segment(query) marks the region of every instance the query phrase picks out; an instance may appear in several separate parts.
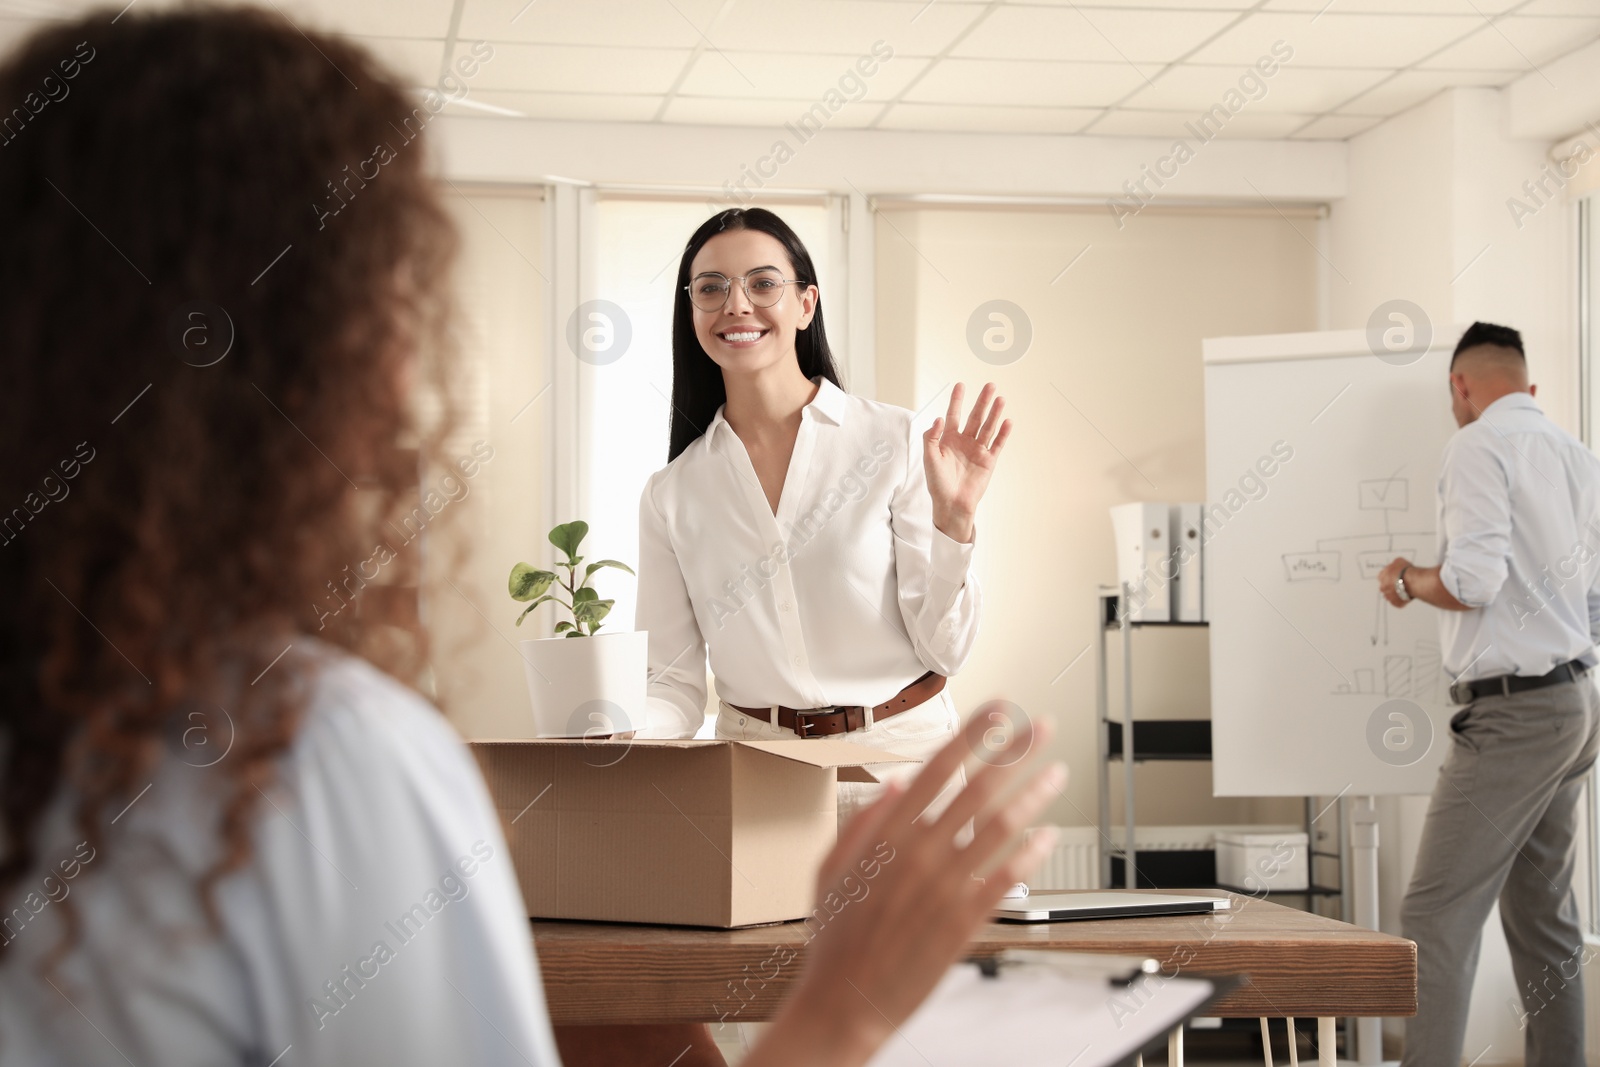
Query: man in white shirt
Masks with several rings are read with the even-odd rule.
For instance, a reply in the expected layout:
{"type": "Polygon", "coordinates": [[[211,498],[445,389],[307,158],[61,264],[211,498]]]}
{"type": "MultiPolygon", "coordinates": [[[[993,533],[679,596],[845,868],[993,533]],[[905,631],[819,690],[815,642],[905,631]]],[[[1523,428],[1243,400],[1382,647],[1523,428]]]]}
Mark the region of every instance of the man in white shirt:
{"type": "Polygon", "coordinates": [[[1455,348],[1450,370],[1453,412],[1460,428],[1444,449],[1438,485],[1438,567],[1420,567],[1398,558],[1379,574],[1380,592],[1397,608],[1419,599],[1439,609],[1441,644],[1453,702],[1465,706],[1451,718],[1451,746],[1433,793],[1412,878],[1402,909],[1402,932],[1418,944],[1418,1012],[1407,1028],[1403,1067],[1458,1067],[1483,925],[1497,898],[1521,1000],[1510,1004],[1525,1032],[1527,1067],[1573,1067],[1584,1062],[1582,966],[1586,959],[1572,891],[1578,799],[1597,752],[1597,697],[1592,676],[1600,615],[1600,458],[1548,419],[1535,402],[1520,334],[1507,327],[1474,322],[1455,348]]]}

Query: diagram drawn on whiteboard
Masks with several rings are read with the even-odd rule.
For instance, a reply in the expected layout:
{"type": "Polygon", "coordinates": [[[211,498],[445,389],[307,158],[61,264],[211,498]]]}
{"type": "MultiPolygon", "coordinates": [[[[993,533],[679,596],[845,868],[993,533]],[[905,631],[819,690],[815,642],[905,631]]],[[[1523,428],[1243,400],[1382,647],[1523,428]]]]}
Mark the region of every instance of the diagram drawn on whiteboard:
{"type": "Polygon", "coordinates": [[[1440,702],[1444,685],[1440,648],[1435,640],[1416,640],[1409,647],[1390,643],[1389,618],[1394,609],[1377,589],[1376,577],[1394,558],[1403,556],[1421,566],[1430,566],[1435,546],[1435,531],[1398,531],[1390,528],[1393,514],[1410,510],[1411,485],[1397,474],[1356,483],[1356,500],[1362,526],[1383,525],[1383,532],[1357,533],[1316,539],[1314,550],[1285,553],[1282,557],[1285,579],[1289,583],[1357,583],[1373,603],[1367,654],[1341,672],[1346,677],[1331,692],[1336,695],[1402,697],[1425,702],[1440,702]]]}

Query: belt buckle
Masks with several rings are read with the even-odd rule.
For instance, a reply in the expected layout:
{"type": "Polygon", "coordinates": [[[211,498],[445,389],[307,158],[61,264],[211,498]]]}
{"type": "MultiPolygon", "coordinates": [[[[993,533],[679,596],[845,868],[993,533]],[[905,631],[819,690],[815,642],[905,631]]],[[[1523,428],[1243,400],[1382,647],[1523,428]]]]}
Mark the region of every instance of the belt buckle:
{"type": "Polygon", "coordinates": [[[844,732],[848,733],[856,729],[863,729],[871,725],[872,716],[870,706],[848,706],[830,705],[804,712],[797,712],[795,718],[795,733],[802,739],[812,739],[831,735],[821,734],[813,734],[808,732],[812,727],[811,717],[841,713],[844,717],[844,732]],[[861,726],[851,726],[850,710],[859,710],[861,714],[861,726]]]}
{"type": "Polygon", "coordinates": [[[1471,681],[1457,681],[1452,683],[1449,689],[1449,693],[1453,703],[1457,705],[1466,705],[1473,702],[1474,696],[1471,681]]]}
{"type": "Polygon", "coordinates": [[[796,711],[795,716],[795,732],[800,739],[811,739],[825,735],[814,735],[808,732],[813,726],[810,716],[825,713],[823,709],[814,709],[806,712],[796,711]]]}

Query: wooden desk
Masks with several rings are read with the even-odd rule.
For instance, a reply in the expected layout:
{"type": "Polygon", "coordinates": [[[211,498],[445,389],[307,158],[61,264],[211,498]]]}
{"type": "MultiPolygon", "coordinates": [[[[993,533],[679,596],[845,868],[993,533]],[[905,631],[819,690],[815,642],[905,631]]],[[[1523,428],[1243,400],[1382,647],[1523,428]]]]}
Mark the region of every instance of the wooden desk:
{"type": "MultiPolygon", "coordinates": [[[[1226,923],[1199,915],[1022,925],[993,923],[981,928],[971,949],[973,956],[1020,948],[1150,956],[1161,962],[1166,974],[1247,974],[1251,980],[1208,1012],[1229,1017],[1412,1016],[1416,1009],[1416,959],[1414,943],[1251,897],[1235,895],[1232,916],[1226,923]]],[[[810,934],[802,922],[731,930],[538,920],[531,924],[552,1020],[558,1024],[763,1021],[770,1018],[797,973],[810,934]],[[775,966],[789,950],[797,954],[786,966],[775,966]]]]}

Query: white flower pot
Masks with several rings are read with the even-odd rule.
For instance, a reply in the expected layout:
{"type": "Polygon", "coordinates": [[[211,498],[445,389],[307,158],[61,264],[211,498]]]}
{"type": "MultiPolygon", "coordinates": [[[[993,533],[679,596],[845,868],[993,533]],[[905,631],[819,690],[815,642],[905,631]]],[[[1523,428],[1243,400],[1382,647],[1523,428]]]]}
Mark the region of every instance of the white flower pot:
{"type": "Polygon", "coordinates": [[[640,729],[645,724],[648,636],[646,631],[603,633],[590,637],[523,640],[519,642],[531,703],[531,715],[526,736],[542,738],[585,737],[640,729]]]}

